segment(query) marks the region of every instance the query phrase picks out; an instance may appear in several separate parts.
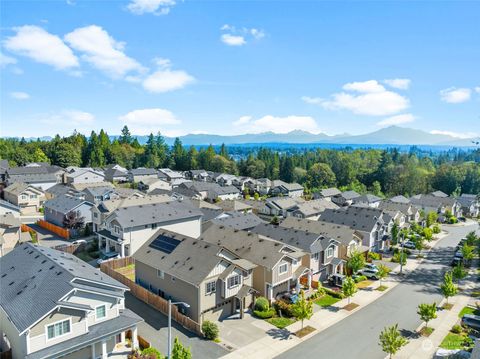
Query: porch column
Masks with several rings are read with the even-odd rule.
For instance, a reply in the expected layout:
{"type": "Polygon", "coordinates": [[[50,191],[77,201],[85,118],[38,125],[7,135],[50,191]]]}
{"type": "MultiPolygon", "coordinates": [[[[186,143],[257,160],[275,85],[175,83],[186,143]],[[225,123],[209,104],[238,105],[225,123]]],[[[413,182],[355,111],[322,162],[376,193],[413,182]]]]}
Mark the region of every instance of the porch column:
{"type": "Polygon", "coordinates": [[[312,278],[312,274],[309,270],[307,277],[308,281],[308,288],[311,288],[312,278]]]}
{"type": "Polygon", "coordinates": [[[240,302],[240,319],[243,319],[244,317],[244,298],[237,298],[240,302]]]}
{"type": "Polygon", "coordinates": [[[92,344],[91,345],[91,355],[92,359],[96,359],[95,347],[95,343],[94,343],[92,344]]]}
{"type": "Polygon", "coordinates": [[[132,348],[133,350],[138,349],[139,346],[138,341],[138,331],[136,326],[132,331],[132,348]]]}
{"type": "Polygon", "coordinates": [[[121,252],[120,254],[121,258],[125,257],[125,244],[123,243],[121,244],[120,245],[121,249],[120,253],[121,252]]]}
{"type": "Polygon", "coordinates": [[[108,357],[107,348],[107,344],[106,340],[103,340],[102,343],[102,359],[107,359],[108,357]]]}
{"type": "Polygon", "coordinates": [[[98,239],[98,250],[100,251],[102,247],[102,240],[103,240],[101,236],[99,235],[97,235],[98,239]]]}
{"type": "Polygon", "coordinates": [[[109,239],[105,238],[106,247],[105,248],[105,252],[108,253],[110,252],[110,246],[109,239]]]}

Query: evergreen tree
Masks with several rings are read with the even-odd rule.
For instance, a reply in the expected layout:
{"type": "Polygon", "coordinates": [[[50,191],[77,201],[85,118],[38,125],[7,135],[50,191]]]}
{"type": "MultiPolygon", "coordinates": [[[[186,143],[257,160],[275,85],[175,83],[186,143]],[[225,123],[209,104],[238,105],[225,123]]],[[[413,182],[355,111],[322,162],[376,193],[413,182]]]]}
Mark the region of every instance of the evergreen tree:
{"type": "Polygon", "coordinates": [[[129,129],[127,125],[126,125],[122,128],[121,133],[121,134],[118,140],[120,144],[131,144],[133,140],[129,129]]]}

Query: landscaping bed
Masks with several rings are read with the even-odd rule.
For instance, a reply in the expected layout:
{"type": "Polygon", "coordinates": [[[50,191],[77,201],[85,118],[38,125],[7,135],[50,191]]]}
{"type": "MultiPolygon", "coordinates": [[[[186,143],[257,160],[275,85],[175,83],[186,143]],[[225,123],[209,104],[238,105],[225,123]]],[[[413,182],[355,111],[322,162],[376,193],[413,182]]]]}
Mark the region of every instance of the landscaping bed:
{"type": "Polygon", "coordinates": [[[294,333],[297,337],[301,338],[315,331],[316,329],[310,326],[307,326],[302,329],[301,329],[294,333]]]}
{"type": "Polygon", "coordinates": [[[358,305],[360,304],[353,303],[351,303],[346,305],[342,308],[345,310],[350,311],[360,306],[358,305]]]}
{"type": "Polygon", "coordinates": [[[421,336],[428,337],[433,333],[434,329],[430,327],[424,327],[420,329],[419,333],[421,336]]]}
{"type": "Polygon", "coordinates": [[[378,291],[381,291],[382,292],[388,289],[388,287],[384,285],[381,285],[375,289],[378,291]]]}
{"type": "Polygon", "coordinates": [[[466,314],[480,315],[480,310],[477,308],[472,307],[468,306],[466,306],[459,312],[458,317],[461,318],[466,314]]]}
{"type": "Polygon", "coordinates": [[[451,310],[453,308],[453,304],[449,303],[446,303],[441,307],[445,310],[451,310]]]}
{"type": "Polygon", "coordinates": [[[135,264],[131,264],[124,267],[121,267],[114,270],[117,271],[117,272],[128,278],[134,282],[135,282],[135,264]]]}
{"type": "Polygon", "coordinates": [[[363,289],[369,287],[372,283],[373,285],[373,281],[369,280],[365,280],[361,281],[357,283],[356,284],[357,288],[359,289],[363,289]]]}
{"type": "Polygon", "coordinates": [[[449,350],[468,350],[472,348],[474,344],[472,339],[468,336],[468,332],[462,326],[458,325],[454,325],[451,330],[443,340],[439,347],[449,350]]]}

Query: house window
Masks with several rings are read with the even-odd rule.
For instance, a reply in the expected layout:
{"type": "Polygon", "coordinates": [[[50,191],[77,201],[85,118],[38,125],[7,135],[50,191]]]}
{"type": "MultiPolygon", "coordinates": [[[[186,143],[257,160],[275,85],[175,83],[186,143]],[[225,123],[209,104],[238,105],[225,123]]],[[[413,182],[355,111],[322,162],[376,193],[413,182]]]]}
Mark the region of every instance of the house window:
{"type": "Polygon", "coordinates": [[[31,196],[30,194],[30,199],[36,199],[37,197],[37,195],[33,194],[31,196]]]}
{"type": "Polygon", "coordinates": [[[334,253],[334,249],[333,247],[329,247],[326,252],[326,256],[328,257],[332,257],[334,253]]]}
{"type": "Polygon", "coordinates": [[[120,227],[115,225],[114,228],[114,232],[118,234],[119,232],[120,234],[120,227]]]}
{"type": "Polygon", "coordinates": [[[158,278],[164,279],[164,272],[162,270],[158,270],[157,268],[157,277],[160,277],[158,278]]]}
{"type": "Polygon", "coordinates": [[[151,229],[156,229],[157,227],[157,223],[153,223],[152,225],[151,223],[151,229]]]}
{"type": "Polygon", "coordinates": [[[316,260],[317,262],[319,259],[319,252],[317,252],[312,255],[312,259],[316,260]]]}
{"type": "Polygon", "coordinates": [[[241,276],[239,275],[234,275],[236,276],[229,277],[228,280],[228,288],[232,288],[237,286],[240,285],[241,281],[241,276]]]}
{"type": "Polygon", "coordinates": [[[278,269],[280,275],[281,274],[286,273],[288,270],[288,263],[283,263],[285,264],[281,264],[278,269]]]}
{"type": "Polygon", "coordinates": [[[51,339],[65,335],[71,332],[71,323],[70,319],[66,319],[68,320],[61,321],[47,326],[47,339],[51,339]]]}
{"type": "Polygon", "coordinates": [[[92,214],[94,215],[94,218],[98,218],[98,214],[96,213],[92,214]]]}
{"type": "Polygon", "coordinates": [[[96,320],[98,320],[106,317],[106,305],[102,305],[97,307],[96,308],[96,313],[95,311],[96,316],[96,320]]]}
{"type": "Polygon", "coordinates": [[[213,281],[206,283],[206,294],[211,294],[216,292],[216,281],[213,281]]]}
{"type": "Polygon", "coordinates": [[[27,200],[27,196],[25,195],[21,195],[21,199],[25,200],[26,198],[27,200]]]}

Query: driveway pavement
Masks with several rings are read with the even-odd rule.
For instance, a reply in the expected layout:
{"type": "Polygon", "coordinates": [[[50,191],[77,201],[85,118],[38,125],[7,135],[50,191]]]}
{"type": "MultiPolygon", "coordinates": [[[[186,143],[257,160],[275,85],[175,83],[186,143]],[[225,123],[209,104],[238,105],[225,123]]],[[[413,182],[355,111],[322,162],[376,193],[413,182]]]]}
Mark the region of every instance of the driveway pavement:
{"type": "Polygon", "coordinates": [[[439,288],[444,272],[449,266],[456,245],[463,236],[470,231],[478,228],[478,223],[457,227],[449,226],[444,228],[450,233],[439,241],[416,270],[406,277],[403,281],[379,298],[367,306],[282,354],[277,358],[297,358],[318,357],[319,353],[329,353],[325,356],[331,359],[355,358],[362,359],[384,359],[385,355],[378,344],[378,335],[384,327],[398,323],[404,335],[411,335],[421,323],[416,312],[418,304],[426,302],[440,302],[442,298],[439,288]]]}
{"type": "Polygon", "coordinates": [[[35,230],[37,232],[38,236],[39,243],[41,246],[50,247],[54,247],[60,245],[68,245],[72,243],[68,241],[52,232],[48,231],[47,229],[43,228],[36,224],[29,224],[28,226],[35,230]]]}
{"type": "MultiPolygon", "coordinates": [[[[148,341],[163,354],[167,354],[167,347],[168,333],[167,326],[168,318],[164,315],[143,302],[139,300],[127,292],[125,296],[126,307],[133,311],[140,316],[146,321],[139,324],[138,329],[139,335],[148,341]]],[[[191,347],[192,358],[218,358],[229,353],[219,345],[213,342],[202,339],[183,328],[172,321],[172,338],[178,337],[181,342],[185,345],[191,347]]]]}

